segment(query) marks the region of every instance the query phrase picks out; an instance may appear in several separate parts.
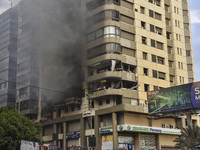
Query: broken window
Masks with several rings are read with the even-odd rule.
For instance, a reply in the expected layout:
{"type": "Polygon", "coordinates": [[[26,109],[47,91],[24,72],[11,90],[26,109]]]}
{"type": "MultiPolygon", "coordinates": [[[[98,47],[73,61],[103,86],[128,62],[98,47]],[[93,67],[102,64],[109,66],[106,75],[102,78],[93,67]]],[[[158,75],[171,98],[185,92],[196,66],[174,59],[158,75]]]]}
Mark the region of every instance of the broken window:
{"type": "Polygon", "coordinates": [[[144,29],[146,28],[146,23],[142,21],[141,22],[141,28],[144,29]]]}
{"type": "Polygon", "coordinates": [[[143,72],[145,76],[148,76],[148,68],[143,68],[143,72]]]}
{"type": "Polygon", "coordinates": [[[146,42],[147,38],[142,36],[142,44],[147,44],[147,40],[146,42]]]}
{"type": "Polygon", "coordinates": [[[144,84],[144,90],[145,92],[149,91],[149,85],[148,84],[144,84]]]}

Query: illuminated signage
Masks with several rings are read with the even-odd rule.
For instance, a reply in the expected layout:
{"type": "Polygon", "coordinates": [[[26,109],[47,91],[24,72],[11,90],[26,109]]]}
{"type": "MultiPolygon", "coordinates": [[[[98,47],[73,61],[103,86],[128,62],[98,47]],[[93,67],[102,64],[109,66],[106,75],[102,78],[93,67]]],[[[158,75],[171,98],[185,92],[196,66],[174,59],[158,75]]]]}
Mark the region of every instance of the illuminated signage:
{"type": "Polygon", "coordinates": [[[194,82],[196,83],[192,83],[176,86],[158,90],[152,91],[147,92],[148,104],[149,109],[149,113],[152,114],[163,113],[176,111],[185,110],[196,108],[200,108],[200,82],[194,82]]]}

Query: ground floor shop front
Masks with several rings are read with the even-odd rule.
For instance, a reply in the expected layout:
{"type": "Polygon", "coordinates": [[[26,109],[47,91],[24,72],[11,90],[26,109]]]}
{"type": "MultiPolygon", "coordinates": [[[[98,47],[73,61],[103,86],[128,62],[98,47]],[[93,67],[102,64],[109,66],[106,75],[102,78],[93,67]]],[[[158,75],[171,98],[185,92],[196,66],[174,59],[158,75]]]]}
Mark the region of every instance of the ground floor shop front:
{"type": "Polygon", "coordinates": [[[102,150],[106,150],[121,149],[123,148],[127,150],[156,150],[167,149],[165,150],[171,149],[175,149],[175,143],[172,141],[181,134],[179,129],[171,129],[152,127],[144,126],[130,125],[124,124],[122,125],[117,125],[117,134],[113,133],[113,127],[104,127],[99,129],[99,131],[101,135],[101,148],[99,147],[102,150]]]}

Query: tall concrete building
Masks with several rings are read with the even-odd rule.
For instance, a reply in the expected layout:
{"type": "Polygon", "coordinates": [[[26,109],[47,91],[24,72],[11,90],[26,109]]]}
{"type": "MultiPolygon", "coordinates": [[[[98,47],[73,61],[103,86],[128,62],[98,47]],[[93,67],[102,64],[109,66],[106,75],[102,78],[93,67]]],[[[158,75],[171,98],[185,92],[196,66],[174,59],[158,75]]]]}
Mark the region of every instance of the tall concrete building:
{"type": "Polygon", "coordinates": [[[16,79],[17,59],[17,40],[18,36],[17,32],[18,28],[17,15],[18,13],[16,8],[11,8],[5,12],[0,15],[0,107],[6,107],[10,108],[15,106],[15,98],[16,90],[15,92],[16,84],[16,79]]]}
{"type": "MultiPolygon", "coordinates": [[[[81,0],[80,2],[64,1],[42,1],[24,0],[18,4],[19,12],[18,20],[19,22],[19,31],[17,70],[17,107],[20,111],[20,113],[31,118],[36,122],[40,122],[43,126],[43,140],[61,147],[65,150],[70,145],[82,145],[91,149],[100,150],[123,148],[139,150],[146,149],[157,150],[164,149],[162,150],[176,149],[173,140],[180,135],[180,129],[186,126],[186,118],[183,116],[169,116],[161,118],[149,115],[148,110],[147,91],[170,87],[195,81],[193,55],[188,0],[81,0]],[[47,94],[50,90],[65,95],[55,97],[47,94]],[[75,33],[81,26],[81,34],[75,33]],[[82,81],[82,94],[80,91],[80,85],[82,81]],[[53,82],[55,79],[60,79],[59,82],[53,82]],[[52,87],[59,87],[52,90],[52,87]],[[60,66],[60,69],[54,69],[60,66]]],[[[193,116],[192,120],[194,124],[199,125],[199,120],[198,116],[193,116]]]]}
{"type": "MultiPolygon", "coordinates": [[[[82,7],[82,28],[85,33],[82,37],[82,65],[84,77],[82,85],[85,94],[83,95],[82,102],[71,98],[67,100],[65,105],[58,106],[53,115],[53,120],[42,121],[43,127],[43,140],[50,141],[66,149],[70,145],[79,145],[88,146],[90,137],[96,137],[96,145],[94,149],[98,150],[115,149],[129,146],[133,149],[152,149],[156,150],[163,149],[175,149],[175,144],[173,141],[180,133],[180,129],[186,126],[185,121],[186,117],[176,117],[168,116],[165,118],[157,118],[148,114],[147,101],[147,91],[155,90],[192,82],[195,82],[193,54],[191,38],[191,32],[188,0],[87,0],[81,1],[82,7]]],[[[198,116],[193,116],[193,123],[199,125],[199,120],[198,116]]]]}

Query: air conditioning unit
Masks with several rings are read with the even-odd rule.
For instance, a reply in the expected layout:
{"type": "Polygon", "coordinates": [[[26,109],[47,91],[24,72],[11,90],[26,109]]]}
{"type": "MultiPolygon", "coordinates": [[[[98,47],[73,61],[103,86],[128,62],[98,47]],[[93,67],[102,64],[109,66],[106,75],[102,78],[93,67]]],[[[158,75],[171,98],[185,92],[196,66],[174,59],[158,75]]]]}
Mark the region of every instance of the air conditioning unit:
{"type": "Polygon", "coordinates": [[[166,126],[166,124],[162,124],[162,128],[165,128],[166,126]]]}
{"type": "Polygon", "coordinates": [[[174,127],[174,126],[170,124],[169,127],[171,129],[175,128],[174,127]]]}
{"type": "Polygon", "coordinates": [[[105,127],[106,126],[106,122],[101,122],[100,125],[100,127],[105,127]]]}

